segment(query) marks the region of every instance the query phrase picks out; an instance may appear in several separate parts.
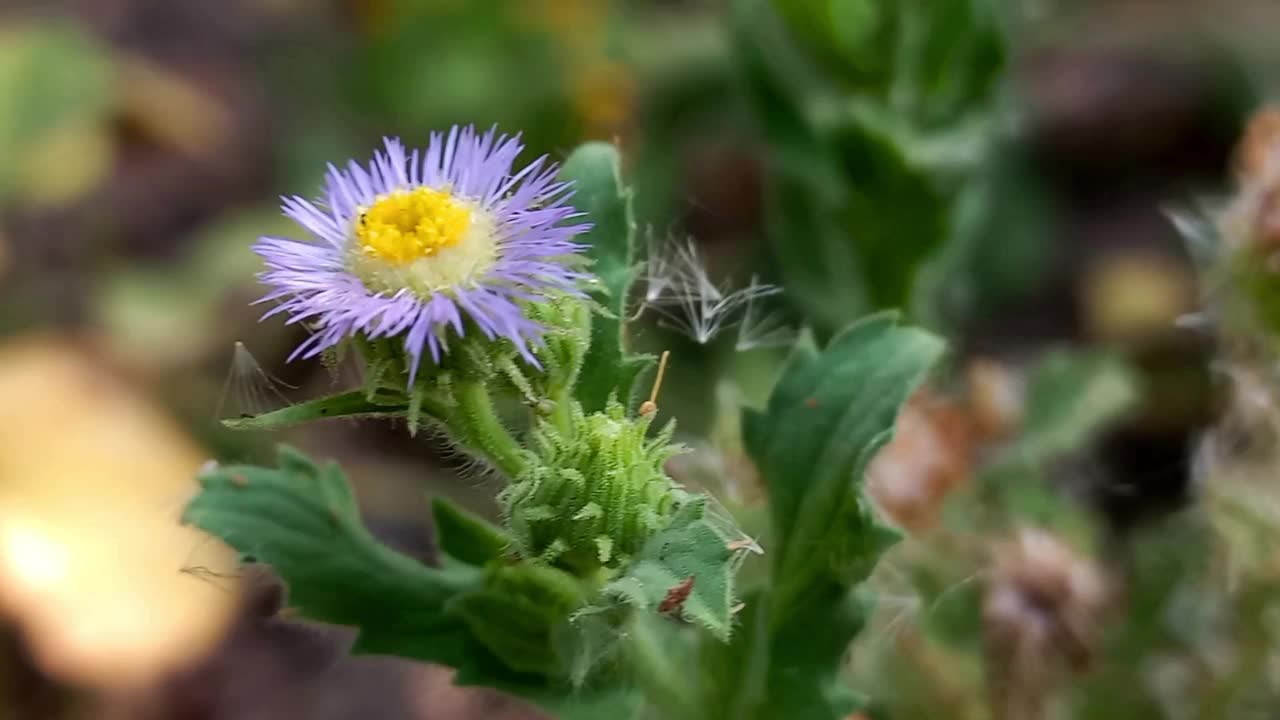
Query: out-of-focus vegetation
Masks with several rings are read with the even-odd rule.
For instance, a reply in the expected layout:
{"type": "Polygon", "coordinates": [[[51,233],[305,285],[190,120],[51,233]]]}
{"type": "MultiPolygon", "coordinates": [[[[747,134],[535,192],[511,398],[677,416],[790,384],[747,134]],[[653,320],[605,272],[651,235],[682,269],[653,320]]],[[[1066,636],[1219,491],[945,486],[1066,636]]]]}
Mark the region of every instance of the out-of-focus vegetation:
{"type": "MultiPolygon", "coordinates": [[[[710,489],[751,533],[768,526],[762,483],[789,463],[767,441],[782,428],[739,430],[738,405],[763,406],[798,328],[820,344],[868,312],[893,308],[947,339],[951,354],[899,416],[896,438],[870,464],[865,485],[879,521],[905,533],[861,586],[879,598],[847,652],[790,656],[806,676],[781,680],[742,674],[753,655],[737,645],[712,658],[672,653],[676,673],[699,665],[707,717],[772,717],[740,700],[773,683],[799,695],[856,687],[861,718],[1252,718],[1275,707],[1276,507],[1276,138],[1274,119],[1246,120],[1276,92],[1280,63],[1266,32],[1280,17],[1270,3],[1053,2],[977,0],[333,0],[69,1],[0,4],[0,605],[6,637],[0,662],[0,705],[17,717],[534,717],[534,711],[497,693],[453,687],[443,669],[346,655],[349,635],[292,623],[271,580],[241,576],[227,550],[176,523],[206,458],[266,462],[279,435],[230,432],[216,421],[280,408],[352,382],[318,364],[283,362],[302,331],[259,318],[255,237],[295,232],[277,211],[280,193],[315,194],[325,165],[365,156],[383,134],[417,145],[450,123],[497,124],[558,161],[584,139],[617,143],[650,264],[686,238],[723,288],[745,287],[753,276],[782,287],[715,337],[693,338],[637,299],[622,308],[623,332],[642,351],[673,351],[661,408],[694,449],[668,466],[681,482],[710,489]]],[[[423,491],[493,516],[493,488],[461,471],[444,444],[377,423],[336,422],[287,432],[288,442],[343,463],[374,532],[419,559],[436,558],[423,491]]],[[[838,623],[813,612],[763,636],[749,632],[750,606],[737,627],[746,638],[822,637],[838,623]]],[[[762,537],[767,554],[741,571],[756,600],[791,569],[762,537]]],[[[830,543],[866,539],[835,527],[830,543]]],[[[872,403],[851,388],[832,396],[872,403]]]]}

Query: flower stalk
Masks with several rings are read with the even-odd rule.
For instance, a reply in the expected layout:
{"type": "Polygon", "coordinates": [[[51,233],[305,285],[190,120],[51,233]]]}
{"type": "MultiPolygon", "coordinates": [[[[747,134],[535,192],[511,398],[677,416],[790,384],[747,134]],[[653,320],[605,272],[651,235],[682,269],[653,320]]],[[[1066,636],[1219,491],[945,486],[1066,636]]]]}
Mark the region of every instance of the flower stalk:
{"type": "Polygon", "coordinates": [[[456,406],[447,416],[447,426],[456,433],[460,444],[478,451],[483,457],[508,478],[515,478],[524,472],[527,462],[527,453],[499,418],[488,390],[484,383],[473,381],[459,383],[453,388],[456,406]]]}

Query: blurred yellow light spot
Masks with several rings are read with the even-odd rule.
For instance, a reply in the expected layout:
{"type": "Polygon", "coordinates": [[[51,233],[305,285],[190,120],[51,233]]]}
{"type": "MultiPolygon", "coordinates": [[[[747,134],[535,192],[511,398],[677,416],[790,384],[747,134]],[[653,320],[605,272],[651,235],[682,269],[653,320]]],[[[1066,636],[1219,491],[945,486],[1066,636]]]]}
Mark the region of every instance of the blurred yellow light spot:
{"type": "Polygon", "coordinates": [[[1087,275],[1082,290],[1086,324],[1093,337],[1105,340],[1120,341],[1138,340],[1174,330],[1176,319],[1195,308],[1195,283],[1188,271],[1167,255],[1145,250],[1113,252],[1096,264],[1087,275]]]}
{"type": "Polygon", "coordinates": [[[194,157],[208,159],[224,150],[234,130],[234,117],[222,101],[203,90],[189,78],[138,55],[122,55],[117,60],[122,109],[125,115],[150,137],[194,157]]]}
{"type": "Polygon", "coordinates": [[[622,65],[593,58],[591,62],[584,62],[574,75],[574,107],[591,134],[617,133],[627,122],[633,109],[635,91],[632,77],[622,65]]]}
{"type": "Polygon", "coordinates": [[[32,528],[12,526],[3,529],[3,539],[0,549],[7,574],[17,582],[35,588],[52,588],[66,581],[68,566],[67,549],[56,540],[32,528]]]}
{"type": "Polygon", "coordinates": [[[363,253],[394,265],[403,266],[433,255],[441,249],[456,245],[463,239],[471,224],[471,212],[467,205],[454,198],[450,193],[420,186],[410,191],[397,190],[378,197],[369,209],[360,214],[355,227],[356,238],[363,253]]]}
{"type": "Polygon", "coordinates": [[[26,147],[17,164],[19,180],[18,188],[23,200],[34,206],[44,208],[65,206],[81,198],[106,179],[114,161],[114,152],[110,136],[105,127],[90,123],[71,123],[45,133],[37,140],[26,147]]]}
{"type": "Polygon", "coordinates": [[[210,650],[221,638],[234,609],[235,593],[181,571],[196,564],[230,574],[236,566],[232,551],[180,523],[178,516],[205,453],[132,387],[102,369],[99,362],[69,343],[51,339],[16,339],[0,345],[0,467],[0,611],[19,624],[43,670],[78,685],[119,688],[144,684],[210,650]]]}

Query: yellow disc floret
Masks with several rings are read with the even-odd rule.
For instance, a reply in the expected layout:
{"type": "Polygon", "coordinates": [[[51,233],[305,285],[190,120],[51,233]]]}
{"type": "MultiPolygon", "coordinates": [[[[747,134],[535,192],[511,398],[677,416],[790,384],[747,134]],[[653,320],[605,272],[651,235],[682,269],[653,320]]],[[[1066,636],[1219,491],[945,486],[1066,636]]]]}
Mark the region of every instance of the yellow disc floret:
{"type": "Polygon", "coordinates": [[[446,192],[426,187],[420,187],[409,191],[397,190],[378,197],[372,205],[359,216],[355,230],[356,239],[363,254],[394,265],[408,265],[419,259],[433,255],[441,249],[456,245],[462,240],[470,226],[472,213],[469,207],[446,192]]]}
{"type": "Polygon", "coordinates": [[[405,288],[423,297],[472,281],[491,266],[497,257],[493,220],[479,206],[444,189],[418,187],[394,190],[378,196],[368,207],[360,208],[353,221],[348,267],[373,291],[394,293],[405,288]]]}

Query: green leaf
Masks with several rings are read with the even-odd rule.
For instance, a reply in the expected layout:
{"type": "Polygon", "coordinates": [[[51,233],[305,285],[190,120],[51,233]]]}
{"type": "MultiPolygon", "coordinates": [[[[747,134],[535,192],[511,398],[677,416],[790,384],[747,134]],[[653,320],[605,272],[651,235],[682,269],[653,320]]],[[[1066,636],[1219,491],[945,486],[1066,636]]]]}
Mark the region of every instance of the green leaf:
{"type": "Polygon", "coordinates": [[[372,401],[364,390],[358,390],[313,400],[256,416],[224,420],[223,425],[234,430],[273,430],[320,419],[364,417],[394,417],[407,415],[410,401],[400,396],[375,396],[372,401]]]}
{"type": "Polygon", "coordinates": [[[452,600],[482,587],[485,575],[480,568],[456,562],[437,570],[380,544],[362,525],[352,494],[341,470],[333,463],[318,465],[296,450],[281,446],[278,469],[243,466],[222,466],[200,474],[201,491],[184,511],[183,520],[219,538],[253,561],[270,564],[288,586],[290,604],[306,619],[358,628],[354,653],[390,655],[443,664],[457,669],[456,683],[492,686],[543,703],[557,702],[568,697],[568,689],[503,664],[474,635],[464,618],[448,610],[452,600]]]}
{"type": "Polygon", "coordinates": [[[654,610],[659,608],[670,592],[692,579],[691,591],[678,610],[680,616],[704,628],[721,641],[729,640],[731,625],[731,607],[733,600],[733,552],[729,549],[726,538],[705,518],[705,499],[698,498],[683,506],[670,526],[650,540],[623,576],[607,585],[604,592],[641,609],[654,610]]]}
{"type": "Polygon", "coordinates": [[[899,409],[943,353],[943,341],[921,330],[897,325],[895,314],[869,316],[843,331],[820,353],[809,339],[799,345],[785,367],[764,412],[747,410],[743,420],[744,445],[756,463],[768,489],[773,523],[773,575],[768,600],[767,642],[770,649],[765,717],[841,718],[855,706],[855,699],[836,679],[839,662],[848,644],[865,623],[870,597],[858,585],[868,576],[880,554],[896,540],[896,533],[878,524],[861,495],[862,476],[871,457],[890,439],[899,409]]]}
{"type": "Polygon", "coordinates": [[[770,176],[774,179],[765,196],[765,233],[788,291],[813,325],[823,329],[835,329],[867,307],[862,264],[836,216],[846,185],[835,158],[836,152],[814,125],[803,105],[800,89],[812,92],[811,71],[797,54],[773,16],[767,0],[739,0],[734,5],[733,26],[736,53],[746,92],[771,151],[770,176]]]}
{"type": "MultiPolygon", "coordinates": [[[[306,619],[353,627],[359,631],[354,653],[389,655],[442,664],[454,668],[458,685],[481,685],[514,693],[563,718],[589,718],[598,708],[613,708],[617,717],[632,717],[639,698],[626,687],[606,683],[589,689],[574,688],[564,679],[523,672],[500,660],[487,646],[504,619],[523,623],[523,617],[507,618],[478,611],[489,607],[495,588],[514,584],[528,590],[528,576],[550,568],[486,570],[460,561],[460,557],[480,558],[497,550],[501,540],[495,529],[441,502],[434,505],[445,551],[459,553],[443,568],[430,568],[381,544],[362,526],[351,491],[341,470],[331,462],[320,466],[296,450],[281,445],[278,469],[234,465],[210,469],[199,476],[201,491],[184,510],[183,521],[218,537],[251,561],[270,564],[287,584],[290,603],[306,619]],[[478,618],[487,624],[483,638],[475,633],[478,618]],[[478,541],[479,547],[466,549],[460,546],[469,540],[478,541]],[[503,576],[505,582],[493,583],[493,572],[503,576]]],[[[499,598],[499,604],[510,610],[510,598],[499,598]]],[[[514,594],[527,600],[531,597],[522,591],[514,594]]]]}
{"type": "Polygon", "coordinates": [[[610,396],[615,395],[621,402],[629,402],[635,378],[652,362],[649,358],[625,353],[622,318],[626,317],[628,293],[635,275],[634,239],[636,226],[632,206],[632,192],[623,185],[619,153],[615,147],[607,143],[591,142],[578,147],[562,165],[560,179],[574,182],[573,206],[586,213],[593,228],[581,238],[593,263],[591,270],[600,282],[592,296],[602,309],[593,319],[590,346],[578,379],[576,396],[587,412],[603,410],[610,396]]]}
{"type": "Polygon", "coordinates": [[[803,602],[782,608],[771,600],[769,607],[774,612],[769,671],[766,682],[768,689],[761,718],[794,717],[818,720],[842,720],[861,706],[861,699],[838,679],[841,663],[849,644],[865,625],[874,604],[874,595],[864,588],[844,589],[833,582],[815,586],[803,602]],[[816,634],[814,628],[823,628],[816,634]]]}
{"type": "Polygon", "coordinates": [[[846,511],[865,463],[889,439],[899,408],[943,352],[943,341],[919,329],[898,327],[895,314],[883,313],[863,319],[838,335],[823,352],[818,352],[809,341],[800,343],[787,363],[764,412],[747,410],[743,420],[744,443],[768,486],[775,539],[771,553],[780,567],[800,567],[790,562],[814,556],[829,525],[846,511]]]}
{"type": "Polygon", "coordinates": [[[251,560],[271,564],[289,587],[290,603],[309,619],[359,628],[358,651],[393,654],[461,667],[473,664],[474,643],[462,621],[445,613],[446,603],[459,592],[477,586],[482,577],[478,569],[461,565],[442,570],[430,568],[377,542],[361,523],[353,496],[342,472],[334,463],[318,465],[297,451],[281,445],[278,469],[234,465],[216,468],[199,475],[201,491],[184,510],[183,521],[213,534],[251,560]]]}

